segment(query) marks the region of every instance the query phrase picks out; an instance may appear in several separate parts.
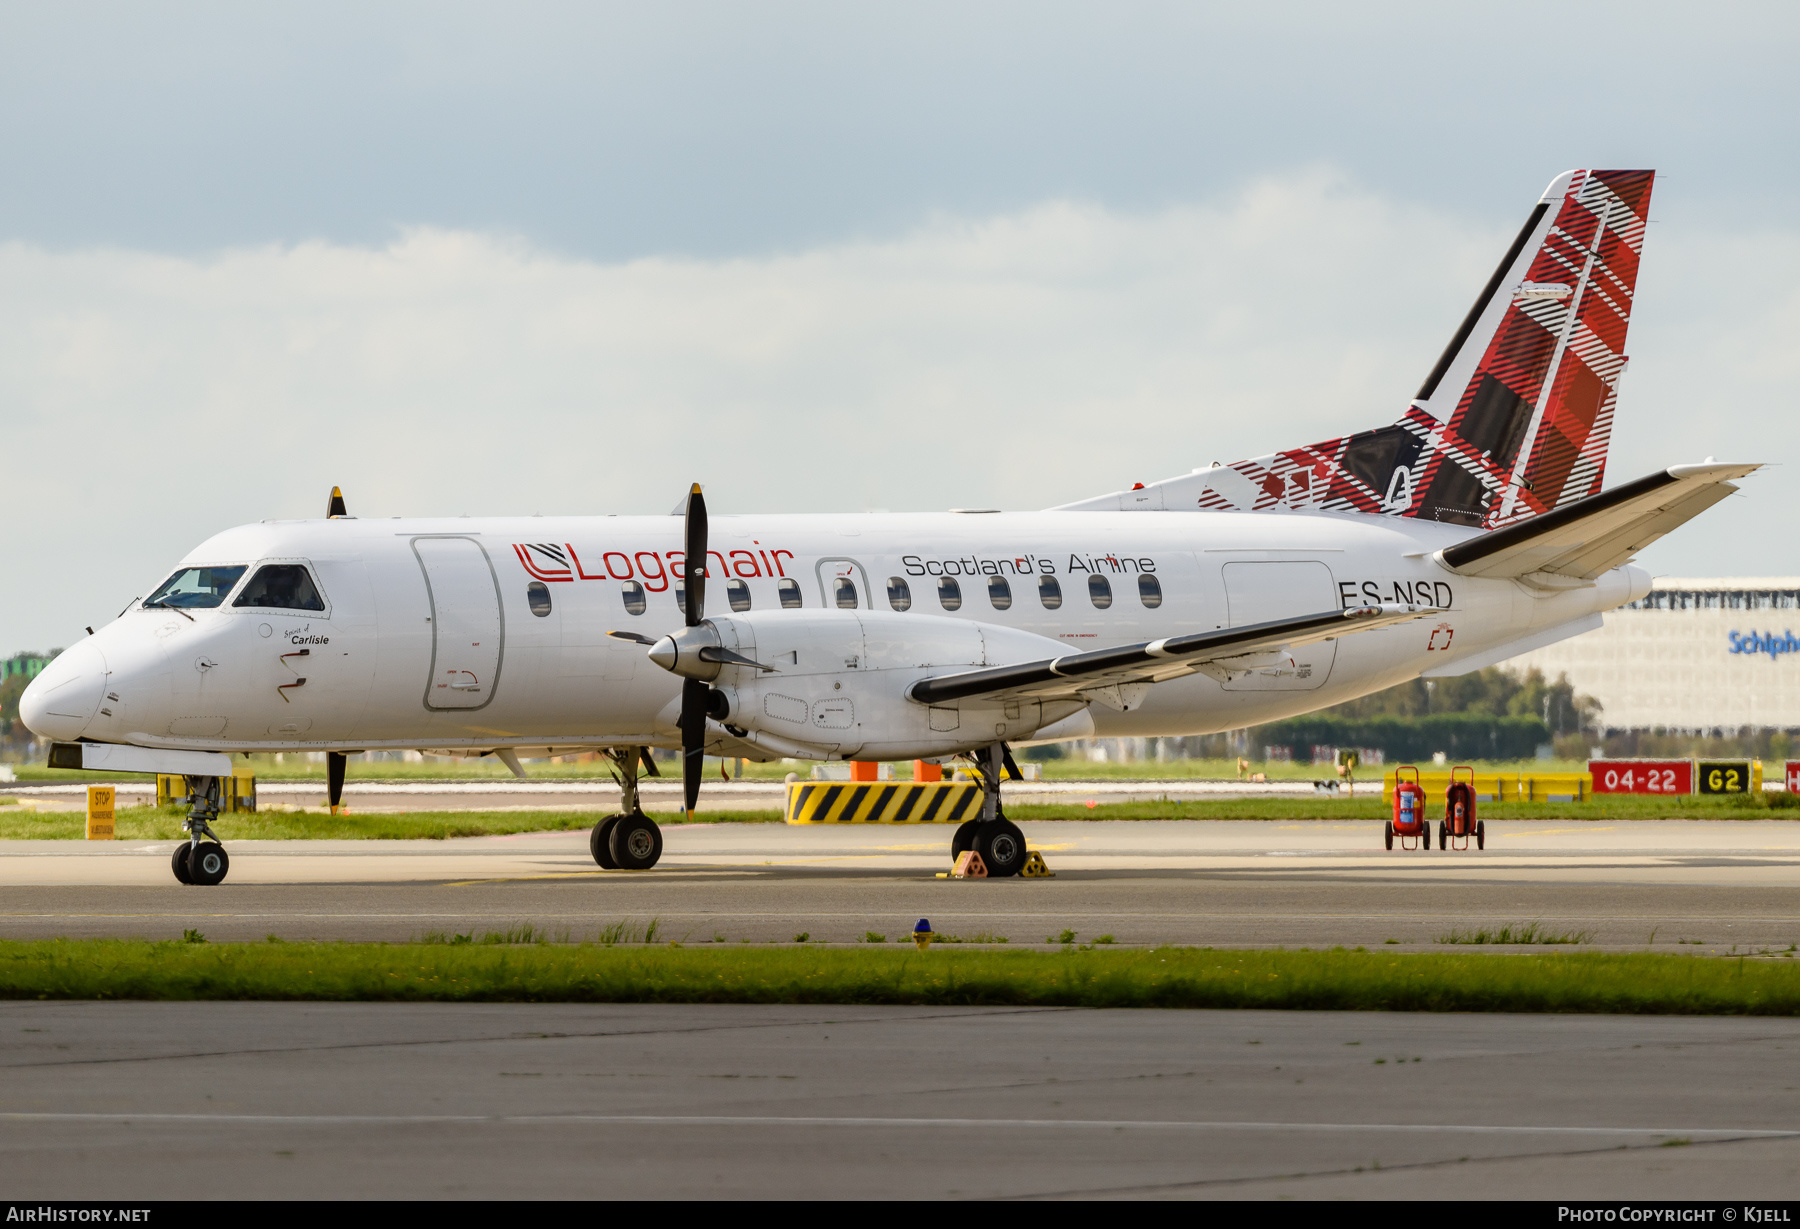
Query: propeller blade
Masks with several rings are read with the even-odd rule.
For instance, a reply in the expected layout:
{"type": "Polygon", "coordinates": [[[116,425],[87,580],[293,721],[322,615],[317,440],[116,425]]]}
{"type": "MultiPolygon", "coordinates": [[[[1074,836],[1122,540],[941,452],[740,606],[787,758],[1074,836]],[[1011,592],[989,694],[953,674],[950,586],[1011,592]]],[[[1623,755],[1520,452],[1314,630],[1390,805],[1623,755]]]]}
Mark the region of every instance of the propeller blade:
{"type": "Polygon", "coordinates": [[[714,646],[703,646],[698,652],[698,657],[703,661],[752,667],[765,672],[777,672],[775,667],[762,664],[728,649],[714,646]]]}
{"type": "Polygon", "coordinates": [[[684,526],[684,574],[686,627],[699,626],[704,617],[705,576],[707,562],[708,532],[707,512],[700,484],[694,483],[689,493],[684,526]]]}
{"type": "Polygon", "coordinates": [[[710,689],[706,683],[696,679],[685,679],[683,683],[681,712],[679,722],[682,734],[684,791],[685,808],[690,818],[697,807],[703,764],[706,717],[710,689]]]}
{"type": "Polygon", "coordinates": [[[646,646],[652,646],[656,643],[656,639],[634,632],[613,630],[606,633],[610,637],[617,638],[646,646]]]}
{"type": "Polygon", "coordinates": [[[344,518],[348,516],[346,504],[340,488],[334,485],[328,498],[327,518],[344,518]]]}

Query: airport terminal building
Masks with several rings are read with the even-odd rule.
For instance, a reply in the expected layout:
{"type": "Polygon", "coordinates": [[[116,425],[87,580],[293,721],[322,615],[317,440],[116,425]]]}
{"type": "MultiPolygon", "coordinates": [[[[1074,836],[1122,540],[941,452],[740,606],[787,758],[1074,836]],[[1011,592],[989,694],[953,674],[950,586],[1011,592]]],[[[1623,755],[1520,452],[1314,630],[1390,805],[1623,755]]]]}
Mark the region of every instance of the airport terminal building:
{"type": "Polygon", "coordinates": [[[1660,577],[1647,597],[1605,615],[1601,628],[1504,662],[1504,667],[1522,672],[1535,666],[1550,680],[1565,672],[1578,693],[1594,696],[1604,707],[1604,724],[1612,731],[1661,729],[1730,735],[1748,729],[1800,729],[1800,577],[1696,579],[1660,577]]]}

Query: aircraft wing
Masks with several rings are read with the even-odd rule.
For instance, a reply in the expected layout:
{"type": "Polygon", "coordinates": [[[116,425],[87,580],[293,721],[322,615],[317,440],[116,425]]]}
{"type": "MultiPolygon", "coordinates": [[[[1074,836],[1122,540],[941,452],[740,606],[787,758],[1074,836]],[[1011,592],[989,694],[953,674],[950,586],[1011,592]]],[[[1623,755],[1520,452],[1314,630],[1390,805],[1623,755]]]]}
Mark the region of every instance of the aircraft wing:
{"type": "Polygon", "coordinates": [[[908,698],[923,704],[941,704],[977,696],[987,699],[1089,699],[1123,710],[1136,709],[1149,685],[1201,671],[1222,678],[1277,664],[1287,649],[1443,613],[1439,607],[1389,603],[1326,611],[1251,625],[1190,634],[1013,665],[986,668],[920,680],[909,689],[908,698]]]}
{"type": "Polygon", "coordinates": [[[1437,557],[1444,567],[1465,576],[1530,579],[1538,573],[1555,588],[1555,578],[1568,582],[1588,581],[1622,564],[1651,543],[1737,490],[1730,480],[1754,472],[1759,464],[1705,464],[1676,466],[1440,550],[1437,557]]]}

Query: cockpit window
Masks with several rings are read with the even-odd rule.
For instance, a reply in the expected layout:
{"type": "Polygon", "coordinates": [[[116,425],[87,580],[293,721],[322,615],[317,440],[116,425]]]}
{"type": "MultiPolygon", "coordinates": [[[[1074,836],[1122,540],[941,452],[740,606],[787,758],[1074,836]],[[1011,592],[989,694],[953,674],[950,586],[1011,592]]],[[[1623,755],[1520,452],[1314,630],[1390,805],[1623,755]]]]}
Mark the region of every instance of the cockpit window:
{"type": "Polygon", "coordinates": [[[216,608],[247,570],[245,566],[184,568],[175,573],[142,604],[146,607],[165,606],[183,608],[216,608]]]}
{"type": "Polygon", "coordinates": [[[270,564],[259,568],[242,592],[233,602],[233,606],[312,611],[323,612],[325,606],[306,568],[296,564],[270,564]]]}

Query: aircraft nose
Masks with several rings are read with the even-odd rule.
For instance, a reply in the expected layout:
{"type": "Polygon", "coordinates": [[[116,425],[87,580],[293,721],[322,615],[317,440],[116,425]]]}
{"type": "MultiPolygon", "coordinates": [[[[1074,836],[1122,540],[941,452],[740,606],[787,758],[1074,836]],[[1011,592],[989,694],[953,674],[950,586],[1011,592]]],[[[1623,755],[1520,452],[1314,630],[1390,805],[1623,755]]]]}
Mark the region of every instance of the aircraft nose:
{"type": "Polygon", "coordinates": [[[41,671],[21,695],[19,708],[21,719],[36,735],[54,740],[73,741],[84,732],[103,698],[107,675],[106,661],[100,650],[89,642],[83,642],[60,654],[41,671]]]}

